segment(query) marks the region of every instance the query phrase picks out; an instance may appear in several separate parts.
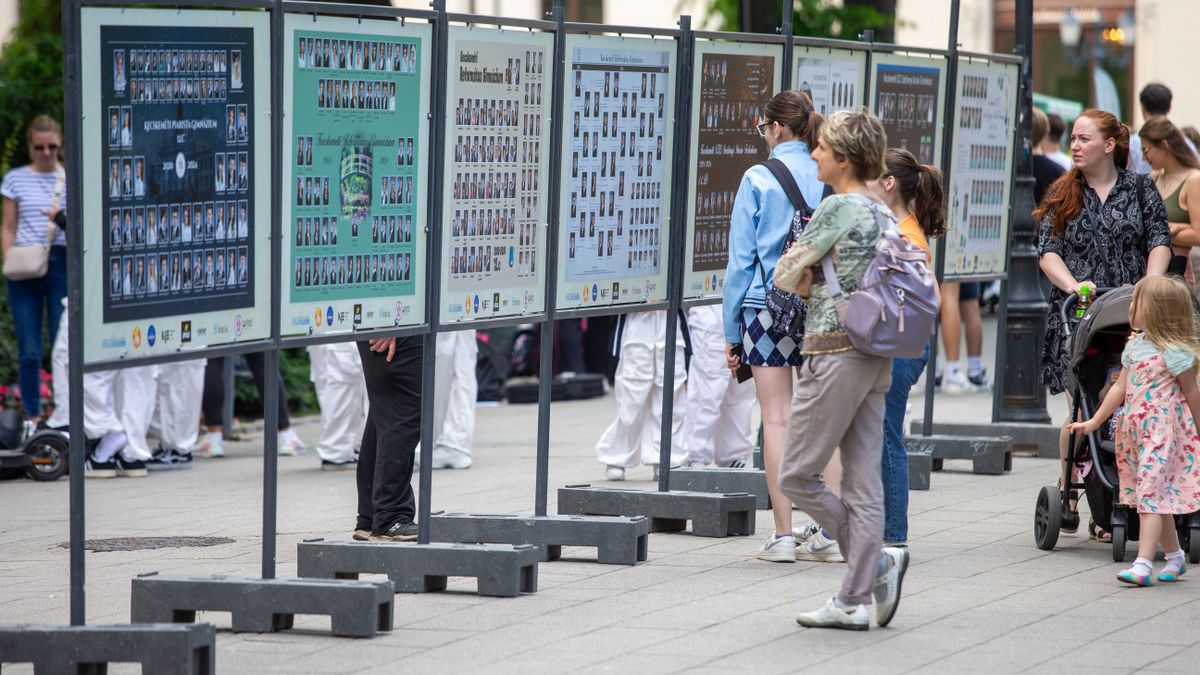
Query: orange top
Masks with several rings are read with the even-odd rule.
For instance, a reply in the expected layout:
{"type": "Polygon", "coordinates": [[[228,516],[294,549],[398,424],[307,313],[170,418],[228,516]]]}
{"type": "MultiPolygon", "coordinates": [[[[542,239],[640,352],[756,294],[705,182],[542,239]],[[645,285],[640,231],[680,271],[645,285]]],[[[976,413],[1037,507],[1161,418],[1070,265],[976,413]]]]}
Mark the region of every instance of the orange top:
{"type": "Polygon", "coordinates": [[[898,228],[902,236],[910,242],[926,251],[928,257],[931,261],[931,253],[928,241],[923,231],[914,216],[910,213],[905,219],[898,224],[898,228]]]}

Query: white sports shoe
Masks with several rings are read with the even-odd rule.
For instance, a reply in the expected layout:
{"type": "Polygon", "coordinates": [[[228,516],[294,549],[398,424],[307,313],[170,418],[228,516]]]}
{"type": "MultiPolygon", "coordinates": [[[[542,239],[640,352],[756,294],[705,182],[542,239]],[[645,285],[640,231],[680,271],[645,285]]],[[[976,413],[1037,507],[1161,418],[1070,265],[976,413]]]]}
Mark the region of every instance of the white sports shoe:
{"type": "Polygon", "coordinates": [[[893,547],[883,548],[881,564],[885,565],[885,570],[876,577],[873,590],[874,602],[876,609],[876,623],[882,627],[887,626],[893,617],[900,599],[902,583],[909,563],[909,554],[907,550],[893,547]]]}
{"type": "Polygon", "coordinates": [[[197,445],[195,449],[195,454],[201,457],[216,458],[220,458],[225,456],[223,444],[223,436],[218,433],[206,433],[201,441],[197,445]]]}
{"type": "Polygon", "coordinates": [[[606,469],[605,473],[607,480],[614,481],[621,481],[625,480],[625,470],[623,467],[610,465],[606,469]]]}
{"type": "Polygon", "coordinates": [[[793,529],[793,534],[798,544],[802,544],[821,531],[820,525],[814,520],[810,520],[807,524],[801,526],[793,529]]]}
{"type": "Polygon", "coordinates": [[[305,454],[307,449],[293,429],[279,432],[277,453],[282,456],[297,456],[305,454]]]}
{"type": "Polygon", "coordinates": [[[844,558],[841,553],[837,541],[827,537],[823,532],[819,531],[806,539],[804,543],[796,548],[796,560],[822,562],[844,562],[844,558]]]}
{"type": "Polygon", "coordinates": [[[965,374],[960,371],[955,375],[947,374],[943,381],[941,389],[943,394],[956,395],[970,393],[975,391],[975,389],[968,380],[965,374]]]}
{"type": "Polygon", "coordinates": [[[799,625],[810,628],[836,628],[850,630],[864,631],[869,630],[870,619],[869,614],[865,607],[861,604],[852,606],[839,607],[836,599],[831,597],[821,608],[811,612],[798,614],[796,621],[799,625]]]}
{"type": "Polygon", "coordinates": [[[772,562],[794,563],[796,559],[796,550],[797,546],[795,538],[791,536],[784,536],[777,538],[771,532],[767,541],[756,554],[756,559],[772,562]]]}
{"type": "Polygon", "coordinates": [[[447,450],[435,447],[431,461],[433,469],[466,469],[470,468],[472,461],[471,456],[455,450],[447,450]]]}

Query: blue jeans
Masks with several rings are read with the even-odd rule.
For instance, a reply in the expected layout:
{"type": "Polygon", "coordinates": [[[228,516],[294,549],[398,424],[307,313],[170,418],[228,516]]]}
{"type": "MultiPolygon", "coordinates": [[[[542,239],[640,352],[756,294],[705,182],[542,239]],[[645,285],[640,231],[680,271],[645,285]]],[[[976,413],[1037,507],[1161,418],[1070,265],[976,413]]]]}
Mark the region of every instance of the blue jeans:
{"type": "Polygon", "coordinates": [[[41,371],[44,346],[43,337],[43,319],[48,317],[49,341],[53,346],[63,309],[62,302],[67,293],[67,255],[65,246],[53,246],[50,251],[47,274],[42,278],[19,281],[7,280],[8,303],[12,314],[14,330],[17,341],[19,368],[18,384],[20,388],[22,404],[26,417],[41,417],[41,371]]]}
{"type": "Polygon", "coordinates": [[[914,359],[894,359],[892,369],[892,384],[886,396],[884,423],[884,445],[881,465],[884,491],[884,508],[885,512],[884,541],[892,543],[906,542],[908,526],[907,514],[909,497],[908,492],[909,473],[904,442],[904,419],[910,390],[924,371],[930,355],[928,344],[922,356],[914,359]]]}

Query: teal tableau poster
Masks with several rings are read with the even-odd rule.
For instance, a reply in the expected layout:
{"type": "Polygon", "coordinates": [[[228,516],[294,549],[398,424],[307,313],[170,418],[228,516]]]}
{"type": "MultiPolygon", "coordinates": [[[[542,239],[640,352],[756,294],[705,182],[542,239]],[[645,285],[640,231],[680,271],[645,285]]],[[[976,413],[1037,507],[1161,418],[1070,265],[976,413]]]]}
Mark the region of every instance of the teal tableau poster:
{"type": "Polygon", "coordinates": [[[289,33],[291,85],[288,95],[292,112],[287,137],[290,147],[285,194],[288,217],[284,218],[285,307],[282,334],[301,334],[418,323],[423,320],[423,284],[428,92],[427,39],[418,31],[425,26],[406,28],[380,22],[380,35],[356,26],[354,31],[327,30],[324,24],[344,21],[330,18],[297,23],[289,33]]]}

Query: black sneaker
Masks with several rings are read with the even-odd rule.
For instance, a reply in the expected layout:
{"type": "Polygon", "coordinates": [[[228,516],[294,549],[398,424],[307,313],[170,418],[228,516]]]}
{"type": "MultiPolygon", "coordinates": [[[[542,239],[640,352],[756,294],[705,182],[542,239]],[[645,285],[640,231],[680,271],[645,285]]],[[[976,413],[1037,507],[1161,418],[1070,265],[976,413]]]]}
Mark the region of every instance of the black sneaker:
{"type": "Polygon", "coordinates": [[[111,458],[107,461],[101,462],[90,452],[85,460],[84,471],[85,478],[112,478],[117,476],[117,464],[114,458],[111,458]]]}
{"type": "Polygon", "coordinates": [[[321,469],[324,471],[335,471],[356,470],[357,459],[351,459],[342,461],[321,460],[321,469]]]}
{"type": "Polygon", "coordinates": [[[150,460],[146,464],[146,468],[150,471],[183,469],[190,468],[192,464],[192,457],[191,453],[181,453],[172,449],[164,449],[160,448],[155,452],[150,460]]]}
{"type": "Polygon", "coordinates": [[[370,537],[371,541],[403,542],[408,541],[415,541],[418,537],[418,527],[416,523],[410,520],[398,520],[381,533],[373,533],[370,537]]]}
{"type": "Polygon", "coordinates": [[[120,477],[143,477],[147,476],[147,462],[140,460],[126,460],[119,454],[115,457],[116,475],[120,477]]]}

